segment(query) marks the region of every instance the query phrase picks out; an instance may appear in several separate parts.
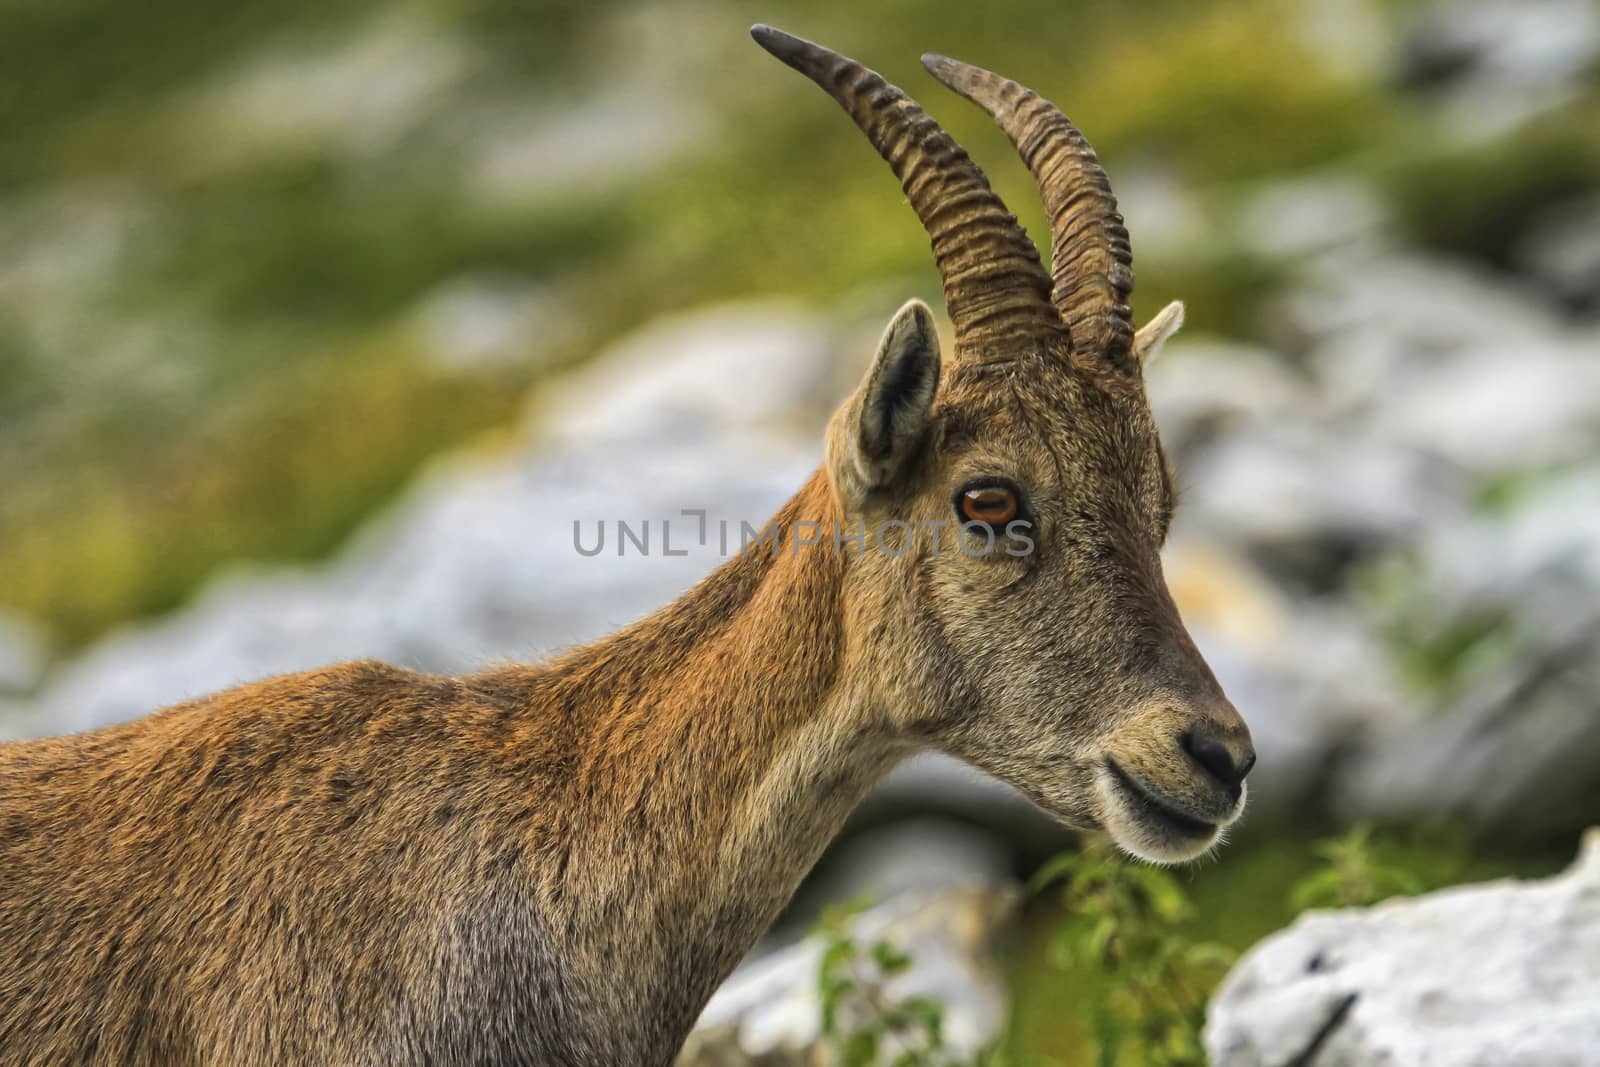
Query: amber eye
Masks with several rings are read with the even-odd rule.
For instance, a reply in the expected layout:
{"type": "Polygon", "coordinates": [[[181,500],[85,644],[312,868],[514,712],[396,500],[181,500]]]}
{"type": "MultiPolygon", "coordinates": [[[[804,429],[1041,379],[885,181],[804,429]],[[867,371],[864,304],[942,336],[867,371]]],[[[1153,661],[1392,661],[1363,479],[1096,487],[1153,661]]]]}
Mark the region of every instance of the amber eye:
{"type": "Polygon", "coordinates": [[[959,496],[958,507],[963,521],[980,522],[995,527],[1002,527],[1017,517],[1020,509],[1016,491],[1006,486],[984,486],[966,490],[959,496]]]}

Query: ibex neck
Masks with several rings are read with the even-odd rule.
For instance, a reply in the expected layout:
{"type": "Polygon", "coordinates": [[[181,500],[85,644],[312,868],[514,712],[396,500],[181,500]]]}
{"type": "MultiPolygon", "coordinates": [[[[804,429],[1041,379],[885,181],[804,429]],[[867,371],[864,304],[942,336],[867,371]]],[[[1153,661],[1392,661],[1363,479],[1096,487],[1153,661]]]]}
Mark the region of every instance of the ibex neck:
{"type": "Polygon", "coordinates": [[[861,687],[847,671],[843,621],[843,560],[830,543],[795,546],[795,522],[810,520],[831,529],[837,512],[831,490],[820,473],[778,514],[778,547],[754,544],[669,608],[555,665],[553,703],[582,718],[571,783],[573,825],[563,898],[586,913],[571,916],[577,952],[658,985],[634,994],[651,999],[666,1025],[687,1028],[707,996],[771,922],[855,804],[898,756],[887,730],[873,722],[861,687]]]}

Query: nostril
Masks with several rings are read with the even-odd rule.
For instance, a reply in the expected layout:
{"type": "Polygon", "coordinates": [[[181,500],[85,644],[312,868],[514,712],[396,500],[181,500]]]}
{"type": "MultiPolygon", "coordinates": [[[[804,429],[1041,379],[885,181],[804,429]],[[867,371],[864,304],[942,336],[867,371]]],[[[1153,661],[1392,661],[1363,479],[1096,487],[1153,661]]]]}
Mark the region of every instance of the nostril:
{"type": "Polygon", "coordinates": [[[1224,784],[1237,789],[1254,765],[1257,758],[1252,748],[1246,747],[1237,755],[1226,745],[1216,739],[1199,734],[1191,730],[1184,733],[1181,740],[1183,749],[1199,764],[1224,784]]]}

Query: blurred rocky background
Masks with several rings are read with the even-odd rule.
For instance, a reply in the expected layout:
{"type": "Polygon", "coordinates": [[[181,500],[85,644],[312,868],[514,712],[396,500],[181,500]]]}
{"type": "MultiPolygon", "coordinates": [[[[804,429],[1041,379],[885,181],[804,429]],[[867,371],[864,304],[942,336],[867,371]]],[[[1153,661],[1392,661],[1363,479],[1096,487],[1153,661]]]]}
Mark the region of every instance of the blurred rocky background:
{"type": "MultiPolygon", "coordinates": [[[[532,656],[604,633],[668,600],[717,563],[716,522],[760,524],[818,462],[821,424],[856,378],[885,318],[905,297],[940,295],[924,236],[886,169],[834,105],[747,41],[758,18],[840,47],[901,82],[967,145],[1035,236],[1046,232],[1030,180],[999,132],[920,71],[921,52],[943,51],[1023,79],[1065,107],[1101,151],[1134,236],[1139,320],[1180,296],[1190,324],[1149,373],[1149,389],[1185,492],[1167,574],[1193,632],[1258,740],[1252,814],[1220,862],[1181,873],[1206,935],[1241,949],[1291,919],[1288,888],[1316,859],[1311,841],[1357,819],[1376,822],[1423,886],[1560,867],[1600,804],[1600,0],[1159,0],[1052,3],[457,0],[72,3],[0,5],[0,738],[88,729],[247,679],[363,655],[436,671],[532,656]],[[683,509],[705,509],[713,536],[684,556],[615,554],[618,519],[686,545],[698,522],[683,509]],[[604,521],[608,549],[592,559],[574,550],[574,521],[589,544],[604,521]]],[[[925,759],[898,771],[818,869],[774,943],[794,935],[824,899],[993,885],[1025,873],[1068,840],[1003,789],[947,762],[925,759]]],[[[1077,980],[1028,947],[1050,918],[1042,903],[1026,910],[1010,1000],[1017,1046],[1072,1062],[1084,1025],[1062,1009],[1077,980]]]]}

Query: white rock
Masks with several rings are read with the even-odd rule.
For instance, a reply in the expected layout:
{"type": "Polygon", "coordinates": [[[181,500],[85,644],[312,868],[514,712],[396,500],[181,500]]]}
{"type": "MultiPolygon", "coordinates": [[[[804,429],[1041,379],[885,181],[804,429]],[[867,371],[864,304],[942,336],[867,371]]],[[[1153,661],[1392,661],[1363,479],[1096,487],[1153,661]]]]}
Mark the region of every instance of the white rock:
{"type": "Polygon", "coordinates": [[[1147,372],[1146,388],[1163,444],[1179,467],[1195,448],[1245,427],[1290,421],[1315,404],[1310,378],[1292,368],[1285,356],[1254,346],[1178,336],[1147,372]]]}
{"type": "Polygon", "coordinates": [[[1279,1067],[1291,1063],[1328,1067],[1579,1067],[1593,1063],[1600,1040],[1600,832],[1591,831],[1578,862],[1563,875],[1540,882],[1505,881],[1457,888],[1365,909],[1313,913],[1255,947],[1237,964],[1212,1000],[1204,1040],[1214,1067],[1279,1067]]]}
{"type": "Polygon", "coordinates": [[[1292,418],[1238,429],[1186,463],[1180,472],[1187,490],[1183,499],[1183,523],[1217,541],[1244,549],[1279,571],[1288,568],[1314,589],[1329,579],[1324,572],[1342,566],[1350,557],[1416,533],[1442,509],[1453,510],[1457,489],[1449,475],[1415,452],[1381,447],[1368,439],[1344,435],[1292,418]]]}
{"type": "Polygon", "coordinates": [[[1552,86],[1582,75],[1600,52],[1600,13],[1583,0],[1452,0],[1435,4],[1413,28],[1411,47],[1418,52],[1455,56],[1467,61],[1470,79],[1504,91],[1552,86]]]}
{"type": "Polygon", "coordinates": [[[1247,200],[1235,228],[1250,249],[1263,256],[1288,258],[1299,257],[1343,245],[1370,240],[1380,235],[1387,221],[1384,207],[1371,187],[1352,178],[1334,175],[1320,175],[1309,178],[1275,181],[1264,186],[1247,200]]]}
{"type": "Polygon", "coordinates": [[[1196,254],[1215,239],[1215,224],[1197,201],[1192,185],[1181,180],[1170,166],[1135,165],[1119,170],[1118,179],[1119,202],[1123,208],[1128,229],[1139,234],[1141,254],[1157,258],[1196,254]]]}
{"type": "Polygon", "coordinates": [[[1595,788],[1595,768],[1600,765],[1600,637],[1600,624],[1572,634],[1551,638],[1547,647],[1518,657],[1516,662],[1473,688],[1463,700],[1415,723],[1409,731],[1373,746],[1343,767],[1335,784],[1335,804],[1349,816],[1398,818],[1446,815],[1468,820],[1483,830],[1525,838],[1547,838],[1600,818],[1600,797],[1595,788]]]}
{"type": "Polygon", "coordinates": [[[1581,467],[1523,491],[1505,512],[1476,512],[1434,523],[1417,541],[1417,556],[1421,561],[1414,594],[1439,614],[1459,616],[1477,611],[1504,610],[1525,614],[1529,625],[1543,630],[1566,620],[1584,622],[1593,618],[1596,597],[1600,595],[1600,510],[1600,468],[1581,467]]]}
{"type": "Polygon", "coordinates": [[[1600,12],[1587,0],[1450,0],[1433,4],[1415,21],[1405,42],[1403,60],[1410,77],[1440,82],[1438,125],[1460,140],[1481,142],[1502,135],[1528,120],[1580,97],[1584,78],[1600,52],[1600,12]]]}
{"type": "Polygon", "coordinates": [[[1541,214],[1513,250],[1520,268],[1539,279],[1564,301],[1590,312],[1600,310],[1600,196],[1590,196],[1574,202],[1565,202],[1541,214]]]}
{"type": "Polygon", "coordinates": [[[1289,318],[1313,341],[1308,363],[1320,392],[1318,419],[1326,428],[1383,452],[1436,458],[1478,475],[1589,458],[1600,443],[1600,362],[1595,359],[1600,332],[1569,326],[1527,292],[1458,265],[1409,257],[1330,254],[1313,268],[1317,280],[1288,302],[1289,318]]]}
{"type": "MultiPolygon", "coordinates": [[[[913,956],[912,968],[885,984],[885,994],[895,1001],[911,996],[929,997],[945,1006],[944,1033],[949,1052],[971,1057],[997,1034],[1004,1017],[1003,987],[994,944],[1014,915],[1017,899],[1015,891],[986,888],[903,894],[860,915],[852,925],[851,936],[864,946],[885,939],[913,956]]],[[[808,939],[742,967],[719,990],[707,1006],[680,1059],[680,1067],[717,1067],[758,1063],[772,1067],[798,1067],[819,1063],[821,1008],[816,987],[823,945],[808,939]]]]}
{"type": "Polygon", "coordinates": [[[48,658],[49,642],[45,631],[31,620],[11,611],[0,609],[0,694],[27,692],[36,686],[42,678],[48,658]]]}
{"type": "Polygon", "coordinates": [[[1409,562],[1388,579],[1401,621],[1424,636],[1464,630],[1485,619],[1493,623],[1492,635],[1464,653],[1429,715],[1407,718],[1405,726],[1348,753],[1331,784],[1334,803],[1348,817],[1404,818],[1445,814],[1471,821],[1486,832],[1542,836],[1567,833],[1600,820],[1600,793],[1594,789],[1594,768],[1600,761],[1600,561],[1600,470],[1582,468],[1519,496],[1508,512],[1445,517],[1415,540],[1409,562]]]}
{"type": "Polygon", "coordinates": [[[539,366],[577,331],[561,295],[552,287],[517,276],[489,275],[453,279],[424,296],[409,317],[409,332],[418,343],[425,358],[436,367],[449,371],[492,370],[508,366],[539,366]]]}

